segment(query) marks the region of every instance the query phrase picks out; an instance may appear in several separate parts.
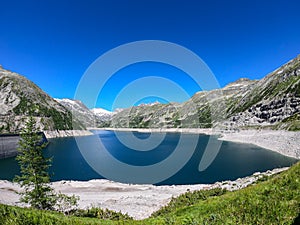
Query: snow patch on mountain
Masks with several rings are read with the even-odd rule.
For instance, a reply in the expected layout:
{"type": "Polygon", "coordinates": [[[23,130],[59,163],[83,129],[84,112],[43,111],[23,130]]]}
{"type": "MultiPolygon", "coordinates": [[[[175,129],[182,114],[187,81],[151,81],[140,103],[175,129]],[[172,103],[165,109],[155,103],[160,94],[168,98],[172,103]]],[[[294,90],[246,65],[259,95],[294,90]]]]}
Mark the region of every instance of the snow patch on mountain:
{"type": "Polygon", "coordinates": [[[107,121],[111,120],[112,117],[115,113],[116,115],[116,112],[112,112],[102,108],[94,108],[90,110],[90,111],[102,121],[107,121]]]}

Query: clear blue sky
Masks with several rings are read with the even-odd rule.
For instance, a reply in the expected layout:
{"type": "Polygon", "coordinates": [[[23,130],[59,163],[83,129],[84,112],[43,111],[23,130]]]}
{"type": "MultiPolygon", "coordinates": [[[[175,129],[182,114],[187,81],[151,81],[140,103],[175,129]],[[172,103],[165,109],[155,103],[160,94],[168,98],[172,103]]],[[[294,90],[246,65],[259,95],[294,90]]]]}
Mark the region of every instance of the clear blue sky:
{"type": "MultiPolygon", "coordinates": [[[[258,80],[284,63],[300,54],[300,1],[296,0],[285,1],[269,0],[209,0],[205,1],[197,0],[193,1],[161,0],[80,0],[67,1],[63,0],[24,1],[9,0],[5,1],[0,0],[1,9],[0,18],[0,63],[3,67],[22,74],[34,82],[50,95],[57,98],[72,98],[81,77],[89,65],[102,54],[111,49],[125,43],[140,40],[162,40],[176,43],[193,51],[201,57],[211,69],[222,86],[241,77],[246,77],[258,80]]],[[[157,64],[143,64],[124,69],[123,73],[132,74],[137,78],[149,75],[168,76],[172,75],[175,81],[181,83],[190,95],[198,91],[198,87],[186,78],[180,71],[157,64]]],[[[98,100],[97,107],[111,109],[114,96],[127,81],[116,79],[109,84],[107,97],[98,100]]],[[[175,92],[173,101],[181,101],[185,99],[176,98],[175,92]]],[[[124,102],[119,107],[129,106],[124,102]]]]}

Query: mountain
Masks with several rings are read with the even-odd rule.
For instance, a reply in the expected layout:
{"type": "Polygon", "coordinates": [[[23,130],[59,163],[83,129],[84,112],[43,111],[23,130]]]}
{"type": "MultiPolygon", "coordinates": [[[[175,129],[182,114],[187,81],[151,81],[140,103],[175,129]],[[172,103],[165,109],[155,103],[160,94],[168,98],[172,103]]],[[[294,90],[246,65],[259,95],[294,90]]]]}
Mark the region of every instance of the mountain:
{"type": "Polygon", "coordinates": [[[107,121],[111,120],[112,116],[116,113],[114,112],[113,112],[106,110],[102,108],[95,108],[91,109],[91,112],[99,118],[99,120],[104,122],[107,121]]]}
{"type": "Polygon", "coordinates": [[[192,98],[185,102],[180,104],[179,103],[159,104],[160,103],[152,104],[145,104],[125,109],[116,114],[112,117],[111,126],[116,127],[122,127],[145,128],[149,127],[154,128],[170,128],[174,127],[183,128],[207,128],[212,126],[216,119],[223,121],[224,118],[216,118],[223,114],[224,108],[222,108],[220,102],[225,102],[227,98],[235,98],[245,92],[254,85],[257,81],[252,81],[244,78],[228,85],[224,88],[220,90],[204,91],[197,92],[192,98]],[[212,118],[211,113],[218,115],[212,118]],[[211,106],[213,106],[214,110],[210,110],[211,106]]]}
{"type": "Polygon", "coordinates": [[[76,129],[82,129],[87,126],[96,127],[163,128],[208,128],[214,126],[224,130],[228,129],[253,128],[265,128],[295,130],[300,130],[300,55],[260,80],[251,80],[243,78],[229,84],[223,88],[209,91],[198,91],[187,102],[163,104],[158,103],[150,104],[143,104],[125,109],[120,109],[113,112],[98,108],[90,110],[80,101],[67,99],[55,100],[45,93],[33,83],[24,77],[0,67],[0,133],[18,132],[23,126],[29,115],[34,116],[42,130],[72,129],[72,112],[76,129]]]}
{"type": "Polygon", "coordinates": [[[181,104],[177,103],[146,105],[135,106],[121,111],[112,116],[111,127],[161,128],[176,127],[189,128],[194,127],[207,128],[217,124],[221,129],[254,128],[266,128],[296,130],[300,130],[300,55],[260,80],[251,80],[243,78],[229,84],[223,88],[210,91],[202,91],[198,92],[187,101],[181,104]]]}
{"type": "MultiPolygon", "coordinates": [[[[73,129],[72,118],[71,112],[44,92],[35,84],[19,74],[6,70],[0,67],[0,133],[18,133],[22,127],[24,127],[25,123],[29,116],[33,116],[37,122],[37,126],[42,130],[66,130],[73,129]]],[[[84,127],[79,123],[75,125],[77,129],[84,127]]]]}
{"type": "Polygon", "coordinates": [[[269,74],[258,82],[241,96],[232,101],[227,110],[228,115],[230,115],[229,122],[227,125],[241,127],[261,126],[266,127],[271,127],[279,129],[298,130],[300,129],[300,55],[269,74]]]}
{"type": "Polygon", "coordinates": [[[72,116],[76,118],[79,121],[87,127],[93,127],[102,126],[98,124],[100,124],[104,125],[106,121],[109,121],[114,113],[111,112],[101,108],[88,109],[81,101],[77,100],[68,99],[64,98],[66,99],[54,99],[58,102],[72,112],[72,116]]]}
{"type": "Polygon", "coordinates": [[[66,108],[72,113],[73,118],[75,118],[87,127],[95,127],[97,123],[97,119],[95,115],[80,101],[79,100],[75,100],[64,98],[66,99],[54,99],[66,108]]]}

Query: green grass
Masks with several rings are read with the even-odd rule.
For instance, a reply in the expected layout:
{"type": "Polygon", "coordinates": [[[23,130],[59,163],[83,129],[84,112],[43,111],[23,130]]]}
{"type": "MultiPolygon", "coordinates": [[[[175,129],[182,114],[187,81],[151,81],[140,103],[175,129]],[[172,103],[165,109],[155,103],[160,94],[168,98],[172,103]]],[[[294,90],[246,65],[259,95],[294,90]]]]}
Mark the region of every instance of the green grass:
{"type": "Polygon", "coordinates": [[[224,189],[218,188],[214,188],[216,189],[206,190],[202,190],[198,191],[188,192],[179,196],[176,198],[172,198],[170,202],[167,206],[163,207],[159,210],[153,213],[151,217],[154,218],[158,216],[163,216],[167,214],[177,210],[183,207],[191,206],[195,204],[201,200],[206,200],[211,197],[218,196],[220,196],[228,192],[224,189]]]}
{"type": "Polygon", "coordinates": [[[235,192],[230,192],[219,189],[215,189],[207,191],[188,192],[172,200],[169,205],[154,213],[152,217],[141,221],[137,221],[115,214],[111,217],[109,213],[104,216],[95,209],[90,212],[81,212],[76,216],[66,216],[61,213],[41,211],[10,206],[0,205],[0,222],[5,225],[16,224],[73,224],[143,224],[217,224],[272,224],[276,225],[283,224],[299,224],[300,206],[300,161],[287,171],[280,174],[275,175],[270,178],[266,178],[256,184],[235,192]],[[97,217],[95,218],[87,218],[82,216],[97,217]],[[102,218],[109,218],[105,220],[102,218]]]}
{"type": "Polygon", "coordinates": [[[40,210],[3,205],[0,204],[0,224],[3,225],[80,225],[84,224],[88,225],[109,224],[124,224],[129,222],[133,220],[129,216],[109,210],[104,210],[93,208],[89,210],[80,210],[73,212],[67,216],[61,213],[50,211],[44,211],[40,210]]]}

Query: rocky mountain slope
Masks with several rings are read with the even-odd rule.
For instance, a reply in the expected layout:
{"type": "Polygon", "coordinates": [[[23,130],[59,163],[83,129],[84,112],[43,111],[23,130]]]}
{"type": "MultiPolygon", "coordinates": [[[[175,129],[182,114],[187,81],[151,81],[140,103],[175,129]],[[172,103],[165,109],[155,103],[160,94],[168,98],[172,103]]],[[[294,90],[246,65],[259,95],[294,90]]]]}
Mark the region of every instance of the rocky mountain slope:
{"type": "Polygon", "coordinates": [[[98,116],[99,120],[102,121],[107,121],[111,120],[112,116],[117,112],[113,112],[106,110],[102,108],[94,108],[90,110],[92,111],[91,112],[97,116],[98,116]]]}
{"type": "Polygon", "coordinates": [[[21,129],[29,115],[34,116],[42,130],[65,130],[72,129],[72,112],[75,123],[75,129],[81,129],[85,127],[109,127],[142,128],[202,128],[217,127],[221,130],[247,128],[266,128],[296,130],[300,130],[300,55],[258,81],[242,78],[225,86],[224,88],[210,91],[199,91],[187,101],[183,103],[156,104],[145,104],[112,112],[101,109],[95,109],[89,110],[82,102],[68,99],[54,100],[33,83],[18,74],[0,68],[0,133],[12,133],[17,132],[21,129]]]}
{"type": "Polygon", "coordinates": [[[259,81],[242,96],[238,97],[229,104],[227,111],[229,116],[228,123],[224,124],[228,126],[243,127],[259,126],[262,127],[272,127],[280,129],[296,130],[300,130],[300,55],[282,66],[259,81]]]}
{"type": "Polygon", "coordinates": [[[76,118],[79,121],[87,127],[96,127],[102,125],[100,124],[104,125],[106,121],[109,121],[114,113],[101,108],[88,109],[82,102],[78,100],[66,99],[54,99],[58,102],[68,109],[68,110],[72,112],[72,116],[76,118]]]}
{"type": "Polygon", "coordinates": [[[92,127],[96,126],[96,120],[95,116],[81,101],[77,100],[67,99],[68,98],[60,99],[56,99],[58,98],[54,99],[66,108],[72,113],[73,118],[75,118],[81,122],[83,124],[88,127],[92,127]]]}
{"type": "Polygon", "coordinates": [[[201,91],[197,93],[190,99],[182,104],[174,103],[165,104],[143,105],[126,109],[114,115],[110,123],[110,127],[128,127],[147,128],[190,127],[208,128],[207,127],[217,126],[221,129],[233,129],[254,127],[295,130],[300,130],[300,55],[294,59],[268,75],[264,78],[258,81],[253,81],[244,78],[232,83],[221,89],[209,91],[201,91]]]}
{"type": "Polygon", "coordinates": [[[204,91],[197,92],[191,99],[181,104],[177,103],[161,104],[146,104],[125,109],[113,116],[111,122],[111,127],[118,127],[149,128],[147,127],[156,128],[169,128],[173,127],[182,128],[207,128],[212,126],[212,124],[225,119],[224,110],[224,106],[228,98],[234,99],[240,96],[253,86],[258,81],[253,81],[243,78],[228,85],[224,88],[220,90],[204,91]]]}
{"type": "MultiPolygon", "coordinates": [[[[70,111],[53,99],[39,88],[38,86],[24,77],[16,73],[4,69],[0,66],[0,133],[18,133],[25,123],[29,116],[33,116],[37,122],[37,126],[42,130],[66,130],[73,129],[72,124],[72,116],[70,111]]],[[[84,127],[78,123],[76,123],[77,129],[84,127]]]]}

